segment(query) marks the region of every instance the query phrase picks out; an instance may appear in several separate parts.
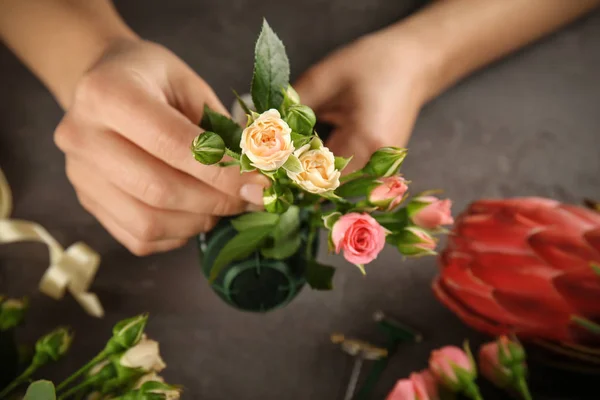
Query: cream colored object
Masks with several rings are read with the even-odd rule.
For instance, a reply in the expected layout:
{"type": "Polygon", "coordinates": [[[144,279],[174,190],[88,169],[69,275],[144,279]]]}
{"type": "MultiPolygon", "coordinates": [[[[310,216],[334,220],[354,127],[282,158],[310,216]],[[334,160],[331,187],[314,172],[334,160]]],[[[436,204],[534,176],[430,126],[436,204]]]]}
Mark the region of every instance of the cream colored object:
{"type": "Polygon", "coordinates": [[[0,170],[0,244],[24,241],[33,241],[45,243],[48,247],[50,256],[50,265],[40,281],[39,288],[41,292],[57,300],[62,298],[68,290],[84,309],[89,314],[95,317],[101,317],[105,314],[101,304],[96,294],[87,292],[97,272],[100,261],[100,256],[85,244],[81,242],[75,243],[65,250],[41,225],[27,221],[9,219],[12,208],[12,197],[9,185],[1,169],[0,170]]]}

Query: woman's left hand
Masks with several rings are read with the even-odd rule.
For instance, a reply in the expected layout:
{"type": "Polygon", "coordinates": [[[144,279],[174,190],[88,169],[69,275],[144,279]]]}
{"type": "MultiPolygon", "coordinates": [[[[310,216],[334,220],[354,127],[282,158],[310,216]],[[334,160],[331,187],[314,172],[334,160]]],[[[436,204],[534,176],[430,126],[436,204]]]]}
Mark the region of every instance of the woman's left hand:
{"type": "Polygon", "coordinates": [[[294,86],[301,98],[302,103],[312,107],[319,120],[333,125],[334,129],[327,145],[337,156],[355,156],[346,171],[352,171],[363,167],[373,152],[383,146],[405,146],[409,139],[417,116],[426,96],[426,75],[419,49],[408,40],[398,39],[398,32],[388,29],[362,38],[335,52],[306,72],[294,86]]]}

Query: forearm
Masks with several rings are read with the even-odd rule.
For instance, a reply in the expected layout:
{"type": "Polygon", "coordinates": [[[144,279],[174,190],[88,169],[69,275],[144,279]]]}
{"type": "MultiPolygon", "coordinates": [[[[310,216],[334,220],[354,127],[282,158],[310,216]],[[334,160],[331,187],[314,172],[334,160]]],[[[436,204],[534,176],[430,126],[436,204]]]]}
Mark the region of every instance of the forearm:
{"type": "Polygon", "coordinates": [[[28,67],[50,90],[62,106],[66,108],[70,105],[76,83],[85,72],[104,52],[108,45],[118,40],[136,38],[135,34],[123,22],[109,0],[2,0],[0,4],[0,37],[28,67]]]}
{"type": "Polygon", "coordinates": [[[422,11],[388,29],[396,38],[409,37],[414,48],[416,56],[420,58],[427,82],[423,90],[425,100],[431,99],[468,74],[514,51],[573,21],[600,4],[600,0],[440,0],[422,11]]]}

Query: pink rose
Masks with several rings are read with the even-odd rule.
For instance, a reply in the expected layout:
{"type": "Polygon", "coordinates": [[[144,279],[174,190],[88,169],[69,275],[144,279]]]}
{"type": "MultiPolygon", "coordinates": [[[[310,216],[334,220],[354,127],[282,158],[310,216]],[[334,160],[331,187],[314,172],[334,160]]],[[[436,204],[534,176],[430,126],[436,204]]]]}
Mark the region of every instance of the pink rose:
{"type": "MultiPolygon", "coordinates": [[[[479,352],[479,367],[482,375],[497,386],[504,387],[508,384],[507,378],[511,371],[501,365],[499,359],[499,343],[495,341],[481,346],[479,352]]],[[[507,351],[506,347],[504,350],[507,351]]]]}
{"type": "Polygon", "coordinates": [[[449,225],[455,223],[451,215],[451,207],[452,203],[450,199],[441,200],[433,196],[424,196],[413,199],[414,204],[422,203],[423,205],[417,208],[411,216],[413,222],[418,226],[425,229],[435,229],[442,225],[449,225]]]}
{"type": "Polygon", "coordinates": [[[458,372],[463,373],[469,376],[471,380],[475,378],[476,372],[473,363],[467,354],[460,348],[453,346],[447,346],[438,350],[434,350],[431,354],[429,362],[429,366],[431,371],[438,380],[450,389],[455,390],[459,390],[464,384],[457,374],[458,372]]]}
{"type": "Polygon", "coordinates": [[[385,246],[385,240],[387,232],[374,218],[367,214],[355,213],[350,213],[340,217],[338,221],[333,225],[332,232],[332,239],[335,246],[335,251],[339,254],[343,249],[345,259],[351,263],[360,266],[367,264],[374,260],[385,246]]]}
{"type": "Polygon", "coordinates": [[[401,203],[408,188],[405,179],[400,176],[390,176],[390,177],[378,179],[379,185],[372,190],[369,196],[369,202],[374,205],[378,206],[382,210],[390,211],[397,207],[401,203]]]}
{"type": "Polygon", "coordinates": [[[412,373],[408,379],[403,379],[398,381],[395,386],[386,399],[387,400],[437,400],[439,399],[438,395],[437,384],[433,376],[429,371],[426,370],[419,373],[412,373]]]}
{"type": "Polygon", "coordinates": [[[430,233],[418,227],[411,226],[404,229],[398,236],[398,240],[397,247],[401,254],[408,256],[416,256],[431,255],[435,254],[436,240],[430,233]]]}

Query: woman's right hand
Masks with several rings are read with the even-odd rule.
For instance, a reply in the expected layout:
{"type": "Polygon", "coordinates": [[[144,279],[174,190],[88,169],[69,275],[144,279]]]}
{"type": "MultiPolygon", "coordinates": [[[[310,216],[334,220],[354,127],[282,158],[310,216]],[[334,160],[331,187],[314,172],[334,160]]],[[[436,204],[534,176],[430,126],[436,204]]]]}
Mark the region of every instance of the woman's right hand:
{"type": "Polygon", "coordinates": [[[269,184],[266,177],[256,174],[240,174],[238,168],[201,165],[193,157],[190,150],[191,141],[203,131],[198,127],[204,104],[221,113],[228,113],[207,83],[194,73],[183,61],[161,46],[139,40],[128,40],[113,44],[79,81],[71,105],[55,132],[55,143],[66,155],[66,171],[81,203],[120,242],[137,256],[174,249],[186,243],[189,237],[212,228],[220,216],[232,215],[262,206],[262,188],[269,184]]]}

